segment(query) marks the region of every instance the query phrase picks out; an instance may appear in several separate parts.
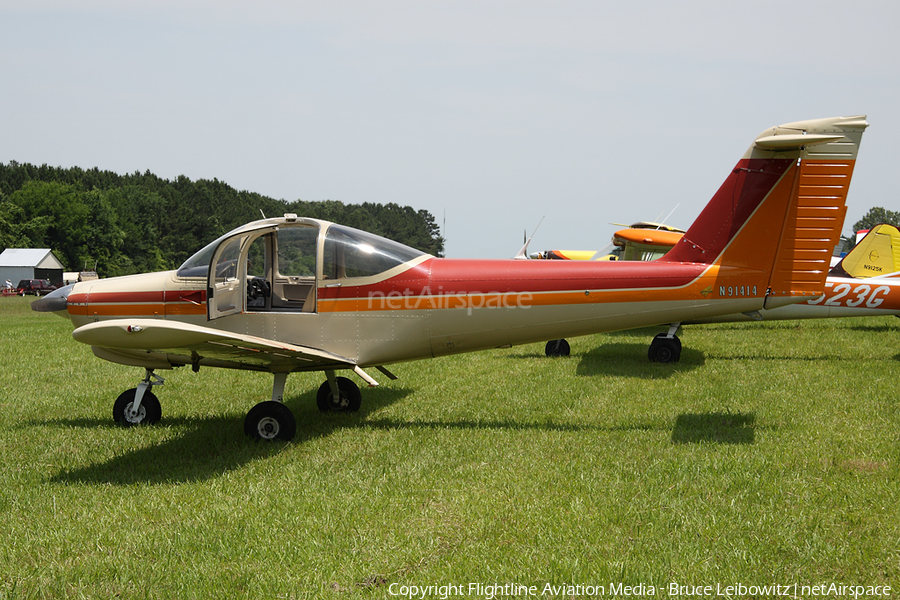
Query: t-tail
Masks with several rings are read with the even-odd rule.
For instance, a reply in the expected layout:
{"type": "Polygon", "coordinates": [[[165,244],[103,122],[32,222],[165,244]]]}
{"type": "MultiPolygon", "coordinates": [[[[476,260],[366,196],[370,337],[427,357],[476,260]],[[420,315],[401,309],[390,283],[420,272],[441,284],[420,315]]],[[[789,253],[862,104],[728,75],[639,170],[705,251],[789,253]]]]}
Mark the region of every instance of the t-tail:
{"type": "Polygon", "coordinates": [[[716,284],[707,292],[714,297],[730,297],[748,294],[757,295],[759,285],[763,285],[766,293],[765,308],[773,308],[822,294],[834,247],[838,243],[846,210],[845,203],[862,135],[868,125],[864,115],[803,121],[772,127],[757,137],[709,203],[680,241],[660,262],[675,263],[682,262],[705,263],[716,269],[716,284]]]}

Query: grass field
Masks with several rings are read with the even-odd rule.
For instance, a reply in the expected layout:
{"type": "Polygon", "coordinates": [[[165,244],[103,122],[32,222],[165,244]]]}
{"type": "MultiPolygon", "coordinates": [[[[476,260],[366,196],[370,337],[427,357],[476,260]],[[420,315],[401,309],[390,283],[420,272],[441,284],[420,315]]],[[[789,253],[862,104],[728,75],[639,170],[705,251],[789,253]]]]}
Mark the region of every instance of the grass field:
{"type": "MultiPolygon", "coordinates": [[[[649,364],[645,353],[654,329],[572,339],[572,356],[547,360],[541,344],[392,366],[401,379],[364,392],[359,414],[320,414],[314,405],[320,374],[291,375],[284,397],[298,419],[298,436],[289,444],[257,444],[243,437],[245,411],[271,394],[271,376],[209,369],[162,371],[163,421],[157,426],[122,430],[111,423],[112,401],[142,378],[142,370],[105,363],[71,338],[69,322],[52,315],[31,313],[26,298],[2,298],[0,307],[0,598],[389,598],[409,586],[463,585],[466,597],[490,598],[468,584],[575,585],[648,585],[665,597],[671,585],[892,585],[894,598],[900,593],[900,403],[900,319],[886,318],[691,327],[682,332],[683,356],[676,365],[649,364]]],[[[554,597],[583,597],[576,588],[554,597]]]]}

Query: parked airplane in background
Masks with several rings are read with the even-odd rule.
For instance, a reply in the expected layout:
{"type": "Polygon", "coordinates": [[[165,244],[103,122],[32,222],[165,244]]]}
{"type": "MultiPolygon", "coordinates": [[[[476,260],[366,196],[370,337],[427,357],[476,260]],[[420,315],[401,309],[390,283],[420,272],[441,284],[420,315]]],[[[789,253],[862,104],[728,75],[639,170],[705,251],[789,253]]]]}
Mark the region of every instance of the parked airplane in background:
{"type": "Polygon", "coordinates": [[[681,238],[686,231],[661,224],[649,222],[638,222],[625,229],[619,230],[614,233],[611,244],[598,251],[560,250],[550,250],[528,254],[529,259],[560,260],[653,260],[664,256],[681,238]]]}
{"type": "MultiPolygon", "coordinates": [[[[880,224],[867,231],[857,244],[844,258],[837,261],[827,277],[824,294],[808,301],[781,307],[694,320],[687,322],[670,324],[669,332],[656,336],[648,351],[649,360],[661,362],[676,362],[680,357],[681,343],[676,334],[681,325],[720,322],[760,321],[869,316],[900,316],[900,230],[893,225],[880,224]]],[[[550,340],[544,349],[548,356],[562,356],[570,353],[567,340],[550,340]]],[[[628,253],[627,245],[641,236],[639,229],[616,232],[614,240],[621,240],[625,248],[623,255],[628,253]]],[[[681,235],[667,247],[672,249],[681,235]]],[[[660,248],[665,249],[661,240],[657,239],[660,248]]],[[[637,261],[639,253],[632,253],[637,261]]]]}
{"type": "Polygon", "coordinates": [[[296,429],[295,417],[282,401],[288,373],[323,370],[326,378],[316,397],[322,411],[354,411],[360,409],[361,391],[350,379],[336,376],[337,371],[351,370],[370,385],[378,384],[364,369],[372,366],[391,378],[385,364],[546,340],[552,338],[688,321],[783,306],[822,295],[829,257],[841,231],[847,193],[866,121],[863,116],[804,121],[772,128],[757,137],[682,239],[668,255],[653,262],[470,260],[440,259],[380,237],[332,223],[290,215],[253,222],[229,232],[205,247],[174,271],[76,283],[31,304],[35,310],[57,312],[72,320],[75,340],[88,344],[99,358],[145,369],[145,379],[135,388],[123,392],[114,404],[113,417],[121,426],[156,422],[162,416],[159,401],[149,388],[163,383],[154,371],[186,365],[254,370],[273,373],[272,399],[253,406],[244,420],[245,433],[259,439],[292,439],[296,429]]]}

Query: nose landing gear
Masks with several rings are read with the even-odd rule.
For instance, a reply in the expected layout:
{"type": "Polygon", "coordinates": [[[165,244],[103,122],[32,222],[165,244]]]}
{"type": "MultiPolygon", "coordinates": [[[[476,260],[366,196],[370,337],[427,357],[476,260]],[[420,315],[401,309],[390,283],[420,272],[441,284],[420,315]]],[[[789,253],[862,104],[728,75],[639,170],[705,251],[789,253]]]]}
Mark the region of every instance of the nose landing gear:
{"type": "Polygon", "coordinates": [[[146,376],[137,387],[127,390],[121,394],[114,403],[113,412],[114,422],[123,427],[157,423],[161,417],[161,406],[159,400],[150,390],[151,386],[162,385],[165,381],[160,377],[154,374],[152,369],[146,369],[146,376]]]}

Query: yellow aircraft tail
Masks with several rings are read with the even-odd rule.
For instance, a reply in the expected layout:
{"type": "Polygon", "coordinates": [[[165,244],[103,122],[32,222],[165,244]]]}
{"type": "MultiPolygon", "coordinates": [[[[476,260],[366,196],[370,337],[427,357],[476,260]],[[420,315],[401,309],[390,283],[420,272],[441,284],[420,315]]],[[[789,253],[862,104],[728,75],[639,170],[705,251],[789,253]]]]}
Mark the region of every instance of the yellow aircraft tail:
{"type": "Polygon", "coordinates": [[[854,278],[867,278],[877,276],[882,276],[900,272],[900,231],[895,225],[881,224],[872,228],[862,239],[842,260],[836,268],[854,278]]]}

